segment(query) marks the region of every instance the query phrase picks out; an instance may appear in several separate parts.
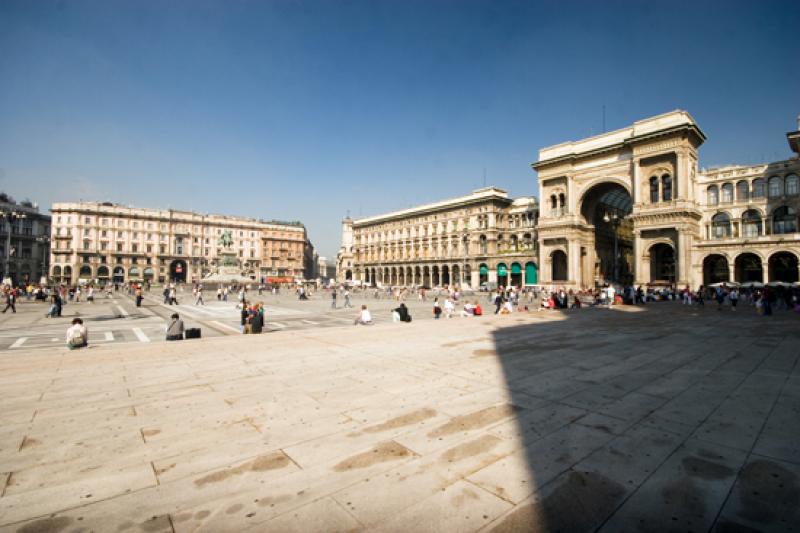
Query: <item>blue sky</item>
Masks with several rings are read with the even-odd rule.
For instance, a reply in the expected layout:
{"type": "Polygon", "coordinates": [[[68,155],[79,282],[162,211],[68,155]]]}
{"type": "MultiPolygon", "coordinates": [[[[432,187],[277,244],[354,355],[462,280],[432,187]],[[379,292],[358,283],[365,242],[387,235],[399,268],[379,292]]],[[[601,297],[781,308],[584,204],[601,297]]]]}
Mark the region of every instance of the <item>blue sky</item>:
{"type": "Polygon", "coordinates": [[[800,1],[588,2],[440,1],[87,1],[3,0],[0,4],[0,190],[47,205],[54,201],[107,200],[128,204],[303,221],[320,253],[333,258],[339,243],[342,216],[365,216],[468,193],[485,182],[506,188],[513,196],[537,194],[536,177],[530,167],[540,147],[601,133],[604,104],[608,131],[678,107],[689,111],[710,138],[700,151],[701,165],[761,162],[789,157],[784,133],[795,128],[800,106],[800,60],[797,53],[800,1]]]}

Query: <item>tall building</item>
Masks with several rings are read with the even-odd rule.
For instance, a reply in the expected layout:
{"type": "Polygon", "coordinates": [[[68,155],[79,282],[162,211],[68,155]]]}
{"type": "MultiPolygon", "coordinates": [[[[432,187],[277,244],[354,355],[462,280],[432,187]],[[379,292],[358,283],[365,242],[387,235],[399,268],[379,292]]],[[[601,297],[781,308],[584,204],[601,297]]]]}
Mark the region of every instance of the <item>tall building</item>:
{"type": "Polygon", "coordinates": [[[538,205],[534,197],[511,199],[505,190],[487,186],[468,195],[376,216],[354,220],[347,218],[342,221],[342,244],[337,257],[337,280],[341,282],[351,280],[370,285],[419,285],[424,286],[457,285],[478,287],[483,282],[534,284],[538,281],[535,226],[538,215],[538,205]]]}
{"type": "Polygon", "coordinates": [[[37,205],[28,201],[17,202],[3,193],[0,197],[0,261],[0,279],[15,284],[31,282],[38,283],[47,272],[50,243],[50,216],[40,213],[37,205]]]}
{"type": "Polygon", "coordinates": [[[219,241],[224,232],[230,231],[242,275],[257,281],[274,282],[291,282],[304,277],[305,251],[309,244],[304,226],[298,222],[267,221],[247,218],[182,211],[130,207],[111,203],[79,202],[75,203],[54,203],[51,209],[52,219],[51,279],[61,283],[96,282],[157,281],[196,282],[212,272],[222,259],[223,248],[219,241]]]}
{"type": "MultiPolygon", "coordinates": [[[[613,281],[648,285],[696,286],[728,281],[797,282],[800,251],[797,214],[800,207],[800,159],[796,155],[789,159],[761,165],[735,165],[706,170],[698,169],[698,150],[706,138],[691,116],[680,110],[634,122],[631,126],[590,138],[543,148],[532,168],[537,171],[543,206],[538,228],[543,283],[586,288],[613,281]]],[[[790,148],[797,154],[800,131],[787,133],[790,148]]]]}

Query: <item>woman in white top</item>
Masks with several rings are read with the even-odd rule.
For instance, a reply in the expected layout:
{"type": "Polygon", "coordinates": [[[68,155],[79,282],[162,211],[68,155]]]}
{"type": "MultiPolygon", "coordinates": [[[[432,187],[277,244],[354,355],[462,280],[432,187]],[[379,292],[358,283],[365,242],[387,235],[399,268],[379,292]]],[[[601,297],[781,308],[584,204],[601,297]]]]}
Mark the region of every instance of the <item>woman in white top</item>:
{"type": "Polygon", "coordinates": [[[356,325],[362,324],[360,325],[370,325],[372,322],[370,313],[366,305],[362,305],[361,309],[355,320],[356,325]]]}
{"type": "Polygon", "coordinates": [[[70,349],[82,348],[88,346],[88,333],[87,329],[80,318],[74,318],[72,321],[72,326],[66,331],[66,337],[67,347],[70,349]]]}

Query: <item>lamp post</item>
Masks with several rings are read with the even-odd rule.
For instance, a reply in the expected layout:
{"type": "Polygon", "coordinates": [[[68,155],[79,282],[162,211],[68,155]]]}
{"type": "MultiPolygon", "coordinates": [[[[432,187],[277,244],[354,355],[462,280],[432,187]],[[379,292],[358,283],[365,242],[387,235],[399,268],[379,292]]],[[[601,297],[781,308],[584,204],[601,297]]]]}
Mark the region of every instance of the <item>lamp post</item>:
{"type": "Polygon", "coordinates": [[[615,212],[610,213],[606,212],[603,217],[603,221],[611,225],[613,232],[614,252],[612,281],[616,283],[619,277],[618,268],[618,228],[621,223],[623,217],[621,217],[615,212]]]}
{"type": "Polygon", "coordinates": [[[466,267],[468,250],[469,234],[465,231],[462,237],[464,251],[463,256],[463,260],[461,274],[461,290],[463,291],[466,281],[466,267]]]}
{"type": "MultiPolygon", "coordinates": [[[[43,250],[42,257],[42,266],[40,282],[41,285],[46,285],[49,277],[48,272],[47,261],[49,254],[49,250],[43,250]]],[[[41,235],[36,238],[37,243],[39,243],[40,247],[44,247],[48,246],[51,241],[49,237],[45,235],[41,235]]]]}
{"type": "Polygon", "coordinates": [[[3,283],[10,285],[12,280],[9,274],[9,269],[11,253],[11,237],[13,222],[17,220],[27,218],[27,214],[23,212],[12,210],[8,211],[0,211],[0,217],[3,217],[7,223],[7,229],[5,251],[3,274],[3,283]]]}

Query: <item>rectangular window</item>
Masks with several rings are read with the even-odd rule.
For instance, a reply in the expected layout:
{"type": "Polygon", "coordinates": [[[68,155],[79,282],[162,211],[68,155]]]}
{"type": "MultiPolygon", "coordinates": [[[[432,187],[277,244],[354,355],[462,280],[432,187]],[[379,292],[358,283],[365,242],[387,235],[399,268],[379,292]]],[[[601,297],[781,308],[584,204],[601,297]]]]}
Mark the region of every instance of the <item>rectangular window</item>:
{"type": "Polygon", "coordinates": [[[116,251],[118,252],[122,252],[123,250],[123,244],[121,243],[117,243],[116,246],[116,251]]]}

